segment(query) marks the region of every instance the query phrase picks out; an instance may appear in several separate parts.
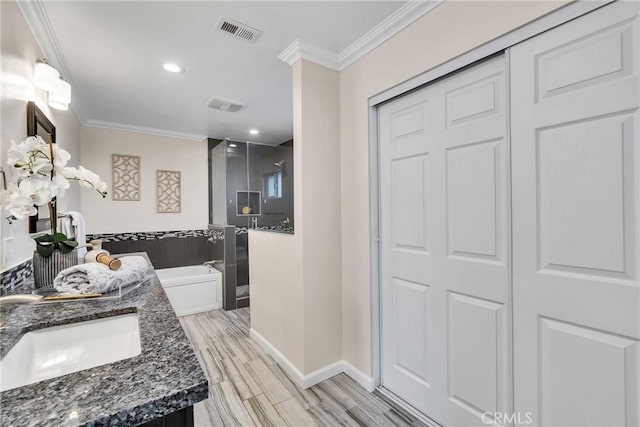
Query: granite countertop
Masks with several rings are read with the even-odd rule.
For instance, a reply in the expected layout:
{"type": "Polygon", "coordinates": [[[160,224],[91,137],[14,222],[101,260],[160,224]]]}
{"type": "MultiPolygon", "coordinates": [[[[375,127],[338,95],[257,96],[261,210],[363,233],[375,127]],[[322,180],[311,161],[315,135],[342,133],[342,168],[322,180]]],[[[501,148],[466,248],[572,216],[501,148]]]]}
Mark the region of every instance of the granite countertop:
{"type": "Polygon", "coordinates": [[[0,356],[4,357],[25,333],[37,329],[136,312],[139,318],[141,354],[131,358],[9,390],[0,393],[0,426],[131,426],[146,422],[192,405],[208,397],[208,383],[202,369],[153,269],[149,269],[147,281],[120,299],[75,301],[60,303],[1,306],[0,311],[0,356]]]}

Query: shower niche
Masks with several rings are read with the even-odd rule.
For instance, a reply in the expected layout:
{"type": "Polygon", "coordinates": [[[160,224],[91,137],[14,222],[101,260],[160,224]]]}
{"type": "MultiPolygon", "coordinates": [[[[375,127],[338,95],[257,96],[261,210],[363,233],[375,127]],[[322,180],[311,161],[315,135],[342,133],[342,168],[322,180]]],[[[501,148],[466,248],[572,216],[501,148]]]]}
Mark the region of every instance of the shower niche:
{"type": "Polygon", "coordinates": [[[239,216],[261,215],[261,191],[236,191],[236,215],[239,216]]]}
{"type": "Polygon", "coordinates": [[[228,310],[248,306],[250,301],[249,290],[249,268],[248,229],[255,229],[265,232],[294,234],[294,222],[293,141],[288,141],[278,145],[262,145],[236,141],[209,139],[209,220],[210,228],[220,230],[225,229],[224,237],[228,240],[233,235],[233,242],[222,242],[220,238],[210,240],[210,254],[223,254],[220,248],[224,245],[224,268],[229,278],[235,276],[234,284],[225,279],[224,308],[228,310]]]}

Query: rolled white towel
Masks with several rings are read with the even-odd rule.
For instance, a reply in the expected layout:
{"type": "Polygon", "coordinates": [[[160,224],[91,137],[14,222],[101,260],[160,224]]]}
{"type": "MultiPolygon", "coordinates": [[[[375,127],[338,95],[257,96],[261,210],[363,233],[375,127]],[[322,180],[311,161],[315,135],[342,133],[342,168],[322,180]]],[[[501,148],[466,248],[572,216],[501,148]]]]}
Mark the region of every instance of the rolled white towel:
{"type": "Polygon", "coordinates": [[[111,270],[106,265],[99,263],[85,263],[74,266],[61,271],[54,280],[54,286],[56,290],[62,293],[74,294],[105,293],[116,289],[121,286],[131,285],[140,280],[145,276],[148,270],[149,266],[145,258],[140,256],[128,256],[120,258],[122,265],[118,270],[111,270]]]}

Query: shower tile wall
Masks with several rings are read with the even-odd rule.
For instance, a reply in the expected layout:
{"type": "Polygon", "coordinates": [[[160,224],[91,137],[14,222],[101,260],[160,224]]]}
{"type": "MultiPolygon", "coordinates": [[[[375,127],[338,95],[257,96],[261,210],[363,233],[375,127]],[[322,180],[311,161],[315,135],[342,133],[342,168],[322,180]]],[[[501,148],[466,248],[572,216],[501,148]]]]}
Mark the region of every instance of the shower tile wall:
{"type": "Polygon", "coordinates": [[[294,198],[293,161],[293,145],[290,141],[275,147],[256,145],[251,145],[249,153],[249,178],[251,190],[262,191],[262,214],[258,222],[258,226],[280,226],[285,219],[289,220],[288,227],[294,227],[294,219],[293,215],[294,207],[293,202],[294,198]],[[265,176],[280,171],[282,175],[282,198],[266,198],[264,184],[265,176]],[[274,165],[278,162],[284,162],[283,169],[274,165]]]}
{"type": "MultiPolygon", "coordinates": [[[[294,218],[293,193],[294,189],[293,174],[293,145],[290,141],[278,146],[268,146],[235,142],[236,147],[227,147],[226,175],[225,176],[227,193],[226,210],[228,224],[239,228],[244,227],[248,228],[252,226],[251,217],[257,218],[259,227],[280,226],[285,219],[289,219],[288,227],[294,227],[294,218]],[[261,215],[251,216],[237,215],[236,191],[258,191],[262,193],[261,208],[261,215]],[[271,174],[282,169],[282,198],[266,198],[264,184],[265,175],[271,174]],[[275,166],[274,163],[285,161],[285,167],[281,169],[275,166]]],[[[213,187],[219,187],[219,181],[213,187]]]]}

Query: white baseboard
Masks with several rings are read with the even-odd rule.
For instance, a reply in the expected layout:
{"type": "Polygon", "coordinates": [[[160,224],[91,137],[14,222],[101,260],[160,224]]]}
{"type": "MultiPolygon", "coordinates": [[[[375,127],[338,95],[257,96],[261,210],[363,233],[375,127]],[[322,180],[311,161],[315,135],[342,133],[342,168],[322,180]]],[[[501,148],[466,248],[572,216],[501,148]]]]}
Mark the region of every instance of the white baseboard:
{"type": "Polygon", "coordinates": [[[293,380],[302,388],[305,389],[330,378],[340,373],[344,373],[350,377],[366,390],[372,392],[375,388],[374,379],[356,368],[348,362],[341,360],[333,363],[308,374],[304,374],[290,361],[266,339],[254,329],[250,329],[250,337],[256,341],[261,348],[270,355],[287,374],[293,380]]]}
{"type": "Polygon", "coordinates": [[[356,382],[362,387],[369,392],[373,392],[376,388],[375,382],[373,377],[369,376],[363,372],[358,369],[348,362],[343,360],[342,362],[343,366],[343,372],[351,378],[356,382]]]}
{"type": "Polygon", "coordinates": [[[186,316],[218,309],[222,308],[221,304],[218,303],[214,304],[209,304],[189,309],[175,310],[174,311],[177,317],[186,316]]]}
{"type": "Polygon", "coordinates": [[[342,361],[338,361],[329,365],[314,371],[304,376],[303,380],[300,386],[305,389],[317,384],[330,378],[343,372],[342,365],[342,361]]]}
{"type": "Polygon", "coordinates": [[[250,331],[250,337],[256,341],[260,347],[276,361],[289,377],[301,386],[304,380],[304,374],[296,368],[294,364],[289,361],[286,357],[259,333],[255,329],[251,328],[250,331]]]}

